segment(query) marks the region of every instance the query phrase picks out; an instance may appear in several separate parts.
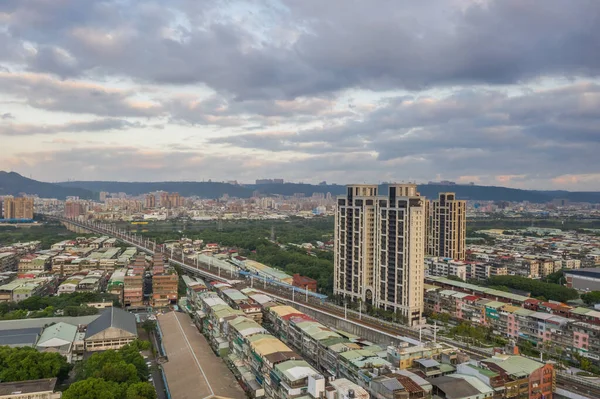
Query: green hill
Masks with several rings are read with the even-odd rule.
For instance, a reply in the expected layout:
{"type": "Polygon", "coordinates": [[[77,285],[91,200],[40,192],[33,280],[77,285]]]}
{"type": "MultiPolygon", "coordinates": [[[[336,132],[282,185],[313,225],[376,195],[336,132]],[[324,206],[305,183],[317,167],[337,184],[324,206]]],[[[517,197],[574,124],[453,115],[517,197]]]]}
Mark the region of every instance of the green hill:
{"type": "Polygon", "coordinates": [[[55,184],[42,182],[27,178],[15,172],[10,172],[0,171],[0,195],[12,195],[16,196],[22,194],[36,194],[40,197],[45,198],[51,198],[64,199],[68,196],[78,196],[84,199],[93,199],[97,198],[97,194],[89,190],[74,186],[72,187],[65,187],[55,184]]]}

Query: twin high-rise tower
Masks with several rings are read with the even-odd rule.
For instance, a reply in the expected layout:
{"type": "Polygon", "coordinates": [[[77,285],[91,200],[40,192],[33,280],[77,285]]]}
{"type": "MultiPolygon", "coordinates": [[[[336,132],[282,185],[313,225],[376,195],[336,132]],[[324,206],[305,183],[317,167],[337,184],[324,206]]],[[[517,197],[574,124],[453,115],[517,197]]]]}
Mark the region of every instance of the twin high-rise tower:
{"type": "MultiPolygon", "coordinates": [[[[453,247],[452,240],[460,236],[449,231],[455,227],[446,229],[449,219],[458,226],[461,222],[454,217],[446,217],[456,208],[461,209],[464,222],[464,207],[447,205],[447,198],[455,202],[453,194],[448,194],[431,204],[417,192],[416,184],[390,184],[386,195],[379,195],[377,185],[347,185],[345,196],[338,197],[335,221],[334,292],[346,298],[367,303],[375,307],[396,312],[407,325],[416,325],[421,323],[423,309],[424,255],[433,250],[433,242],[439,250],[453,247]],[[437,239],[431,238],[435,232],[437,239]]],[[[464,241],[464,228],[461,233],[464,241]]]]}

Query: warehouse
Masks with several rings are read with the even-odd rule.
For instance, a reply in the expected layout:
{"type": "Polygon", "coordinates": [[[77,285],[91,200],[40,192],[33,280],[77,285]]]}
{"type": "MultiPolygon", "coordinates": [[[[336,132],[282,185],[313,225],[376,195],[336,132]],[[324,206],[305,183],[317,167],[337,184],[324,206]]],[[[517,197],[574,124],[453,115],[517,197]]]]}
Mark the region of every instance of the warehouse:
{"type": "Polygon", "coordinates": [[[134,315],[115,307],[109,307],[95,320],[89,324],[84,338],[86,351],[98,351],[112,349],[118,349],[125,345],[130,343],[137,338],[137,329],[134,315]]]}

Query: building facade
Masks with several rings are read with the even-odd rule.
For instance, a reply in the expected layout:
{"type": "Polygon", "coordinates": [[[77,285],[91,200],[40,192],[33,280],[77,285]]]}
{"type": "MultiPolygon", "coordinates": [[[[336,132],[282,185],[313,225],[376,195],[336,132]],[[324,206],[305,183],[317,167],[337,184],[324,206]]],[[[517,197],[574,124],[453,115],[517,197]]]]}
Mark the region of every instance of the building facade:
{"type": "Polygon", "coordinates": [[[377,185],[349,185],[345,196],[338,197],[338,203],[335,222],[334,293],[355,301],[361,301],[386,310],[397,312],[408,325],[420,324],[423,307],[424,256],[425,250],[425,198],[420,196],[414,184],[389,185],[387,195],[379,196],[377,185]]]}
{"type": "Polygon", "coordinates": [[[4,197],[4,219],[33,219],[34,209],[34,202],[33,198],[25,197],[20,197],[16,198],[4,197]]]}
{"type": "Polygon", "coordinates": [[[447,193],[440,193],[438,199],[432,201],[429,205],[429,214],[427,215],[428,239],[428,253],[429,255],[460,260],[465,260],[466,254],[466,200],[457,200],[455,193],[447,193]]]}

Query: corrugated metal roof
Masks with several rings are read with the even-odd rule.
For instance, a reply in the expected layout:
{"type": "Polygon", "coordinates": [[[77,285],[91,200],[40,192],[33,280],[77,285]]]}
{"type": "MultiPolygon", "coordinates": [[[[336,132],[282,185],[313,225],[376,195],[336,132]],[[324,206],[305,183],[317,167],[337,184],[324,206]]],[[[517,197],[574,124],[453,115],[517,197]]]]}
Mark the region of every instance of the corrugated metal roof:
{"type": "Polygon", "coordinates": [[[77,331],[77,327],[73,325],[62,322],[53,325],[46,328],[40,337],[37,343],[37,346],[49,346],[46,344],[51,341],[53,342],[52,346],[60,346],[74,341],[77,331]],[[60,345],[53,345],[57,343],[60,345]]]}
{"type": "Polygon", "coordinates": [[[137,336],[137,329],[134,315],[121,309],[114,307],[109,307],[104,310],[102,314],[98,318],[88,325],[86,333],[86,339],[91,337],[109,328],[113,327],[137,336]]]}

